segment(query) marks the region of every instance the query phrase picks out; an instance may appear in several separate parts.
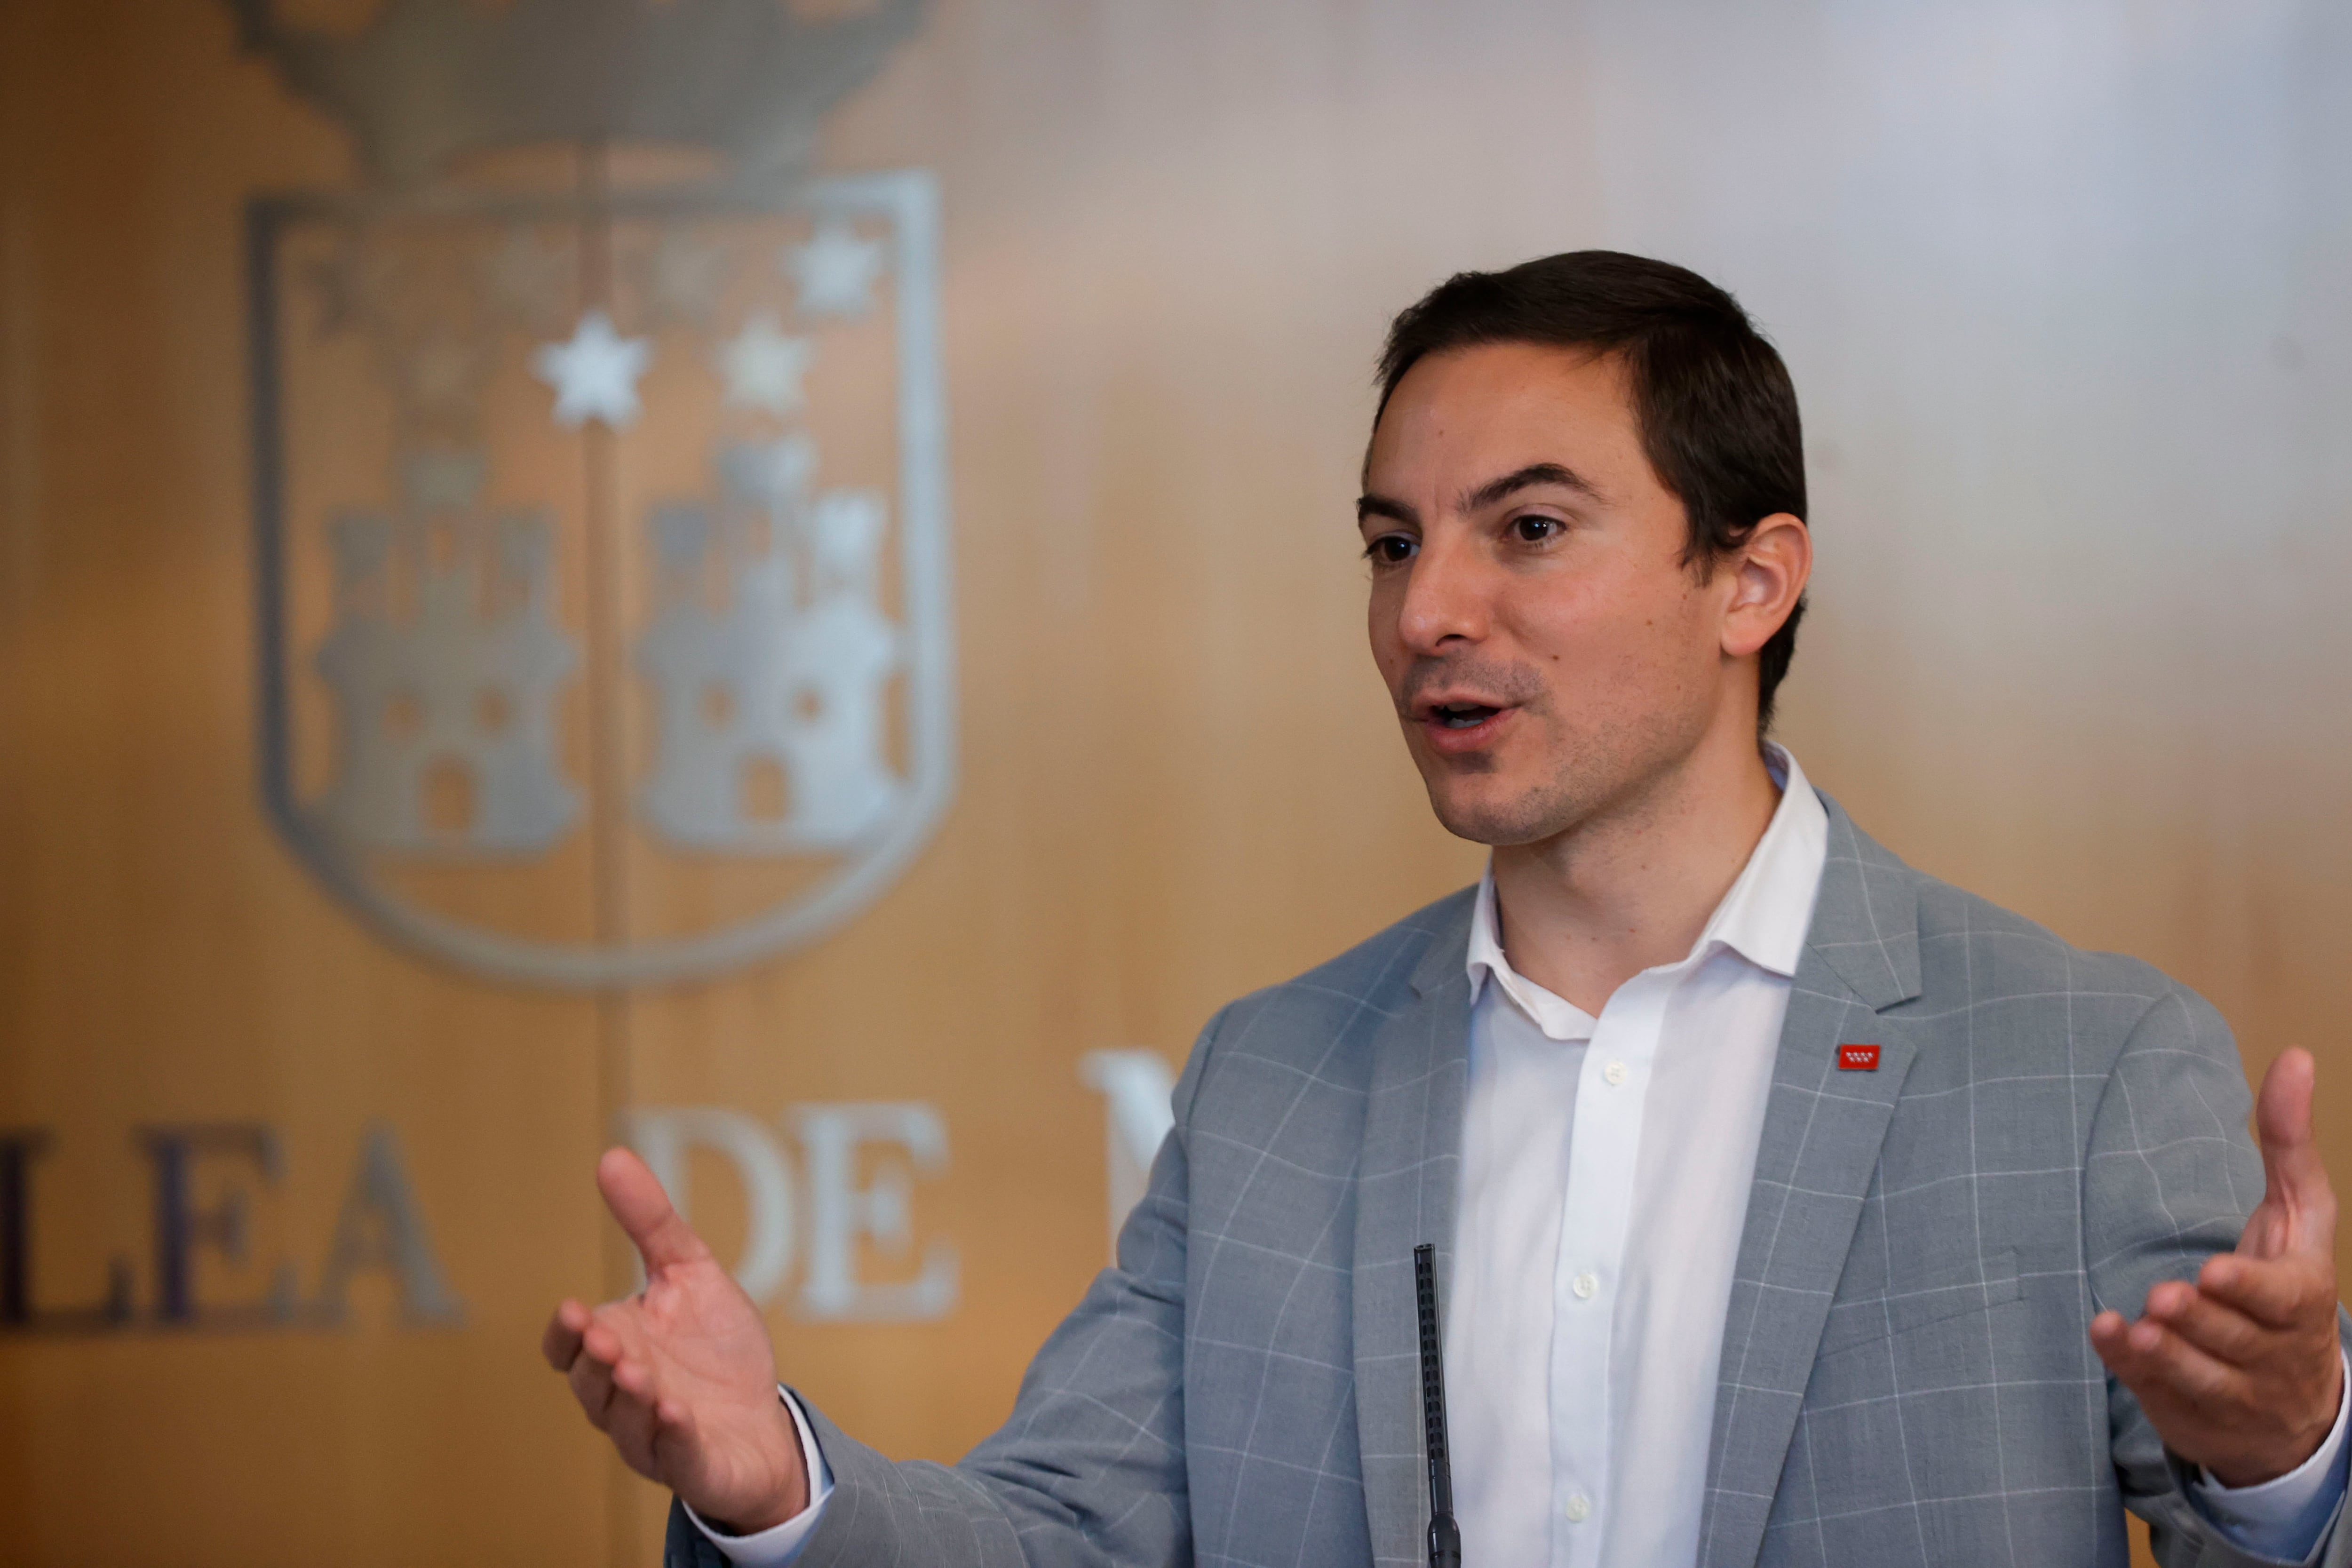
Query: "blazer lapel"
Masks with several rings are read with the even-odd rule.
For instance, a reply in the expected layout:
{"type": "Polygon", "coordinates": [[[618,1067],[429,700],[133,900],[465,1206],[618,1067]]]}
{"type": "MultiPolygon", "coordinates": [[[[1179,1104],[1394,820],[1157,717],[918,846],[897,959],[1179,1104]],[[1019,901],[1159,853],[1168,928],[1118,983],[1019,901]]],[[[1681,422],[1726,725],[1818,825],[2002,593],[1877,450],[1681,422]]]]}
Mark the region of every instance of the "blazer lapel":
{"type": "Polygon", "coordinates": [[[1820,1339],[1914,1049],[1907,1030],[1891,1029],[1877,1013],[1919,994],[1915,874],[1858,831],[1838,805],[1823,795],[1830,821],[1828,861],[1782,1030],[1726,1325],[1701,1528],[1701,1568],[1749,1568],[1756,1562],[1820,1339]],[[1840,1047],[1877,1046],[1874,1068],[1841,1067],[1840,1047]]]}
{"type": "Polygon", "coordinates": [[[1442,1302],[1452,1266],[1463,1109],[1466,1079],[1469,995],[1465,966],[1472,900],[1465,896],[1434,934],[1412,974],[1412,999],[1375,1035],[1358,1184],[1353,1262],[1352,1331],[1358,1433],[1370,1535],[1376,1563],[1421,1563],[1428,1507],[1418,1379],[1417,1318],[1412,1250],[1421,1243],[1436,1245],[1442,1302]]]}

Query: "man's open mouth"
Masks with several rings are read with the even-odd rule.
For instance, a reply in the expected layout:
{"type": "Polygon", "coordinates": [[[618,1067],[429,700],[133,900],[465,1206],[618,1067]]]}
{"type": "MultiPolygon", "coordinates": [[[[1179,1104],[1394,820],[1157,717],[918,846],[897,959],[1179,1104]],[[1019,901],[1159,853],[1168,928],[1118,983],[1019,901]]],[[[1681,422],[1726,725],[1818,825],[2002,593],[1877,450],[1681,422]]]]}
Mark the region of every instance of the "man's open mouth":
{"type": "Polygon", "coordinates": [[[1432,710],[1432,717],[1444,727],[1456,729],[1475,727],[1500,710],[1496,707],[1469,703],[1438,704],[1432,710]]]}

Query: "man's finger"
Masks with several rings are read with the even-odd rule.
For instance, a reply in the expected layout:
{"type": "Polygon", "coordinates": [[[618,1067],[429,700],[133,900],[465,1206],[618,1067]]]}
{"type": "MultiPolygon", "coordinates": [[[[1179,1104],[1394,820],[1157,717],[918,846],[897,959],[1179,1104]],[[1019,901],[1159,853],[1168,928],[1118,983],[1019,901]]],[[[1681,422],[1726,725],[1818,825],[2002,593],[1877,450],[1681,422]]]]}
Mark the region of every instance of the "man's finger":
{"type": "Polygon", "coordinates": [[[2169,1280],[2149,1292],[2147,1315],[2168,1327],[2193,1346],[2221,1361],[2241,1368],[2248,1364],[2259,1352],[2270,1330],[2243,1312],[2191,1286],[2169,1280]]]}
{"type": "Polygon", "coordinates": [[[707,1247],[673,1208],[657,1178],[632,1151],[617,1147],[605,1152],[597,1167],[597,1181],[605,1203],[642,1256],[648,1276],[667,1267],[703,1260],[710,1256],[707,1247]]]}
{"type": "Polygon", "coordinates": [[[2133,1321],[2112,1309],[2095,1317],[2088,1328],[2095,1350],[2110,1372],[2128,1385],[2136,1388],[2153,1371],[2147,1355],[2133,1345],[2128,1333],[2133,1321]]]}
{"type": "Polygon", "coordinates": [[[658,1400],[655,1406],[657,1441],[690,1442],[695,1433],[695,1424],[690,1407],[675,1398],[665,1397],[658,1400]]]}
{"type": "MultiPolygon", "coordinates": [[[[2334,1197],[2313,1136],[2313,1100],[2316,1068],[2308,1051],[2292,1047],[2282,1054],[2266,1073],[2256,1103],[2256,1124],[2266,1178],[2265,1202],[2301,1220],[2321,1210],[2332,1220],[2334,1197]]],[[[2290,1244],[2332,1250],[2332,1226],[2303,1222],[2294,1226],[2290,1244]]]]}
{"type": "Polygon", "coordinates": [[[625,1459],[642,1471],[653,1464],[653,1449],[656,1421],[654,1402],[647,1396],[652,1384],[651,1374],[639,1362],[625,1358],[613,1368],[614,1394],[602,1425],[625,1459]]]}
{"type": "Polygon", "coordinates": [[[2309,1259],[2293,1256],[2264,1259],[2236,1254],[2216,1254],[2200,1269],[2197,1285],[2200,1292],[2273,1330],[2287,1330],[2303,1326],[2323,1301],[2332,1300],[2333,1290],[2309,1259]]]}
{"type": "Polygon", "coordinates": [[[651,1407],[651,1424],[646,1436],[649,1461],[663,1476],[675,1481],[682,1479],[677,1467],[690,1461],[695,1452],[695,1426],[689,1411],[679,1400],[667,1396],[657,1399],[651,1407]]]}
{"type": "Polygon", "coordinates": [[[2198,1404],[2210,1404],[2242,1396],[2245,1386],[2244,1374],[2194,1346],[2162,1322],[2145,1318],[2130,1325],[2123,1336],[2129,1364],[2111,1365],[2119,1378],[2146,1402],[2157,1394],[2198,1404]]]}
{"type": "Polygon", "coordinates": [[[567,1381],[576,1399],[592,1423],[601,1430],[606,1426],[608,1409],[614,1395],[611,1363],[597,1356],[595,1341],[593,1333],[583,1347],[584,1352],[573,1363],[567,1375],[567,1381]]]}
{"type": "Polygon", "coordinates": [[[559,1372],[568,1372],[581,1352],[581,1338],[592,1319],[589,1310],[576,1300],[566,1299],[551,1317],[542,1338],[542,1353],[552,1368],[559,1372]]]}

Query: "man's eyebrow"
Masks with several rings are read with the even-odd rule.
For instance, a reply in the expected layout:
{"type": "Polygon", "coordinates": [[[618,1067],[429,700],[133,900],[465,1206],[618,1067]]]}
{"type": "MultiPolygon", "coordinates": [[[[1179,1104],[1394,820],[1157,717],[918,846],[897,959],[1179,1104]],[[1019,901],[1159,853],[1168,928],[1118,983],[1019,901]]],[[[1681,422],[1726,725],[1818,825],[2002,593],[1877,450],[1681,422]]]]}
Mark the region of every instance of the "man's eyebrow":
{"type": "Polygon", "coordinates": [[[1520,489],[1546,485],[1563,487],[1593,500],[1600,500],[1600,491],[1592,483],[1564,465],[1552,462],[1533,463],[1491,481],[1463,496],[1459,506],[1463,511],[1476,511],[1499,502],[1520,489]]]}
{"type": "MultiPolygon", "coordinates": [[[[1522,489],[1549,484],[1570,489],[1594,500],[1600,499],[1599,488],[1563,464],[1538,461],[1495,479],[1464,495],[1458,504],[1463,511],[1475,511],[1490,506],[1522,489]]],[[[1360,496],[1356,507],[1360,524],[1370,517],[1379,517],[1416,527],[1421,521],[1416,510],[1407,502],[1369,492],[1360,496]]]]}

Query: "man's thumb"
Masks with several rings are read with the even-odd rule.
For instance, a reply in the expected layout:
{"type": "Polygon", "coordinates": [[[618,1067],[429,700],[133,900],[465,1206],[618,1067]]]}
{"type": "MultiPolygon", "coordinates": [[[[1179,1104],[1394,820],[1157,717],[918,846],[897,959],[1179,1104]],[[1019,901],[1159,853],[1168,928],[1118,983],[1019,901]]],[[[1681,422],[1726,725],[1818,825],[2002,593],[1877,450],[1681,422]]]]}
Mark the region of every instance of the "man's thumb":
{"type": "Polygon", "coordinates": [[[604,1152],[597,1166],[597,1183],[608,1207],[642,1256],[648,1275],[668,1266],[696,1261],[709,1256],[707,1247],[673,1207],[658,1180],[635,1152],[617,1146],[604,1152]]]}
{"type": "Polygon", "coordinates": [[[2316,1065],[2308,1051],[2293,1047],[2282,1054],[2265,1075],[2256,1103],[2256,1124],[2266,1178],[2265,1202],[2277,1205],[2294,1219],[2305,1244],[2324,1246],[2331,1243],[2334,1197],[2313,1136],[2313,1103],[2316,1065]]]}

